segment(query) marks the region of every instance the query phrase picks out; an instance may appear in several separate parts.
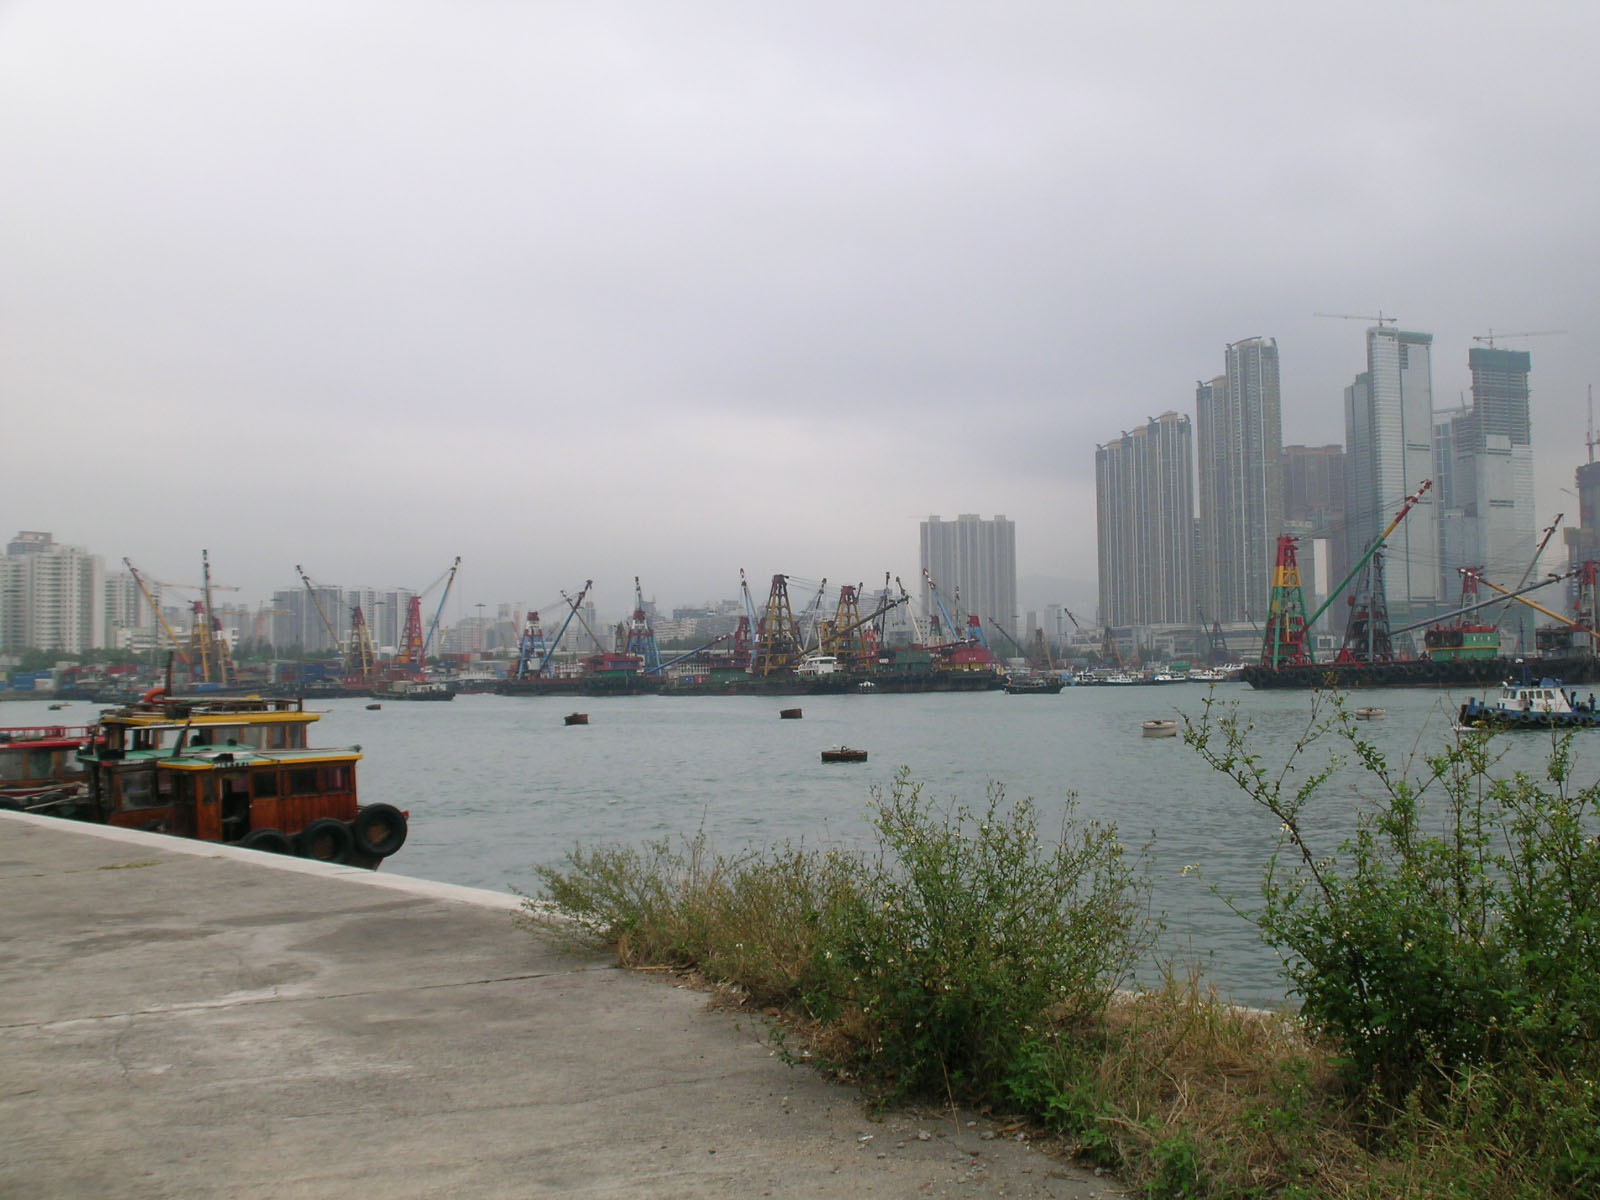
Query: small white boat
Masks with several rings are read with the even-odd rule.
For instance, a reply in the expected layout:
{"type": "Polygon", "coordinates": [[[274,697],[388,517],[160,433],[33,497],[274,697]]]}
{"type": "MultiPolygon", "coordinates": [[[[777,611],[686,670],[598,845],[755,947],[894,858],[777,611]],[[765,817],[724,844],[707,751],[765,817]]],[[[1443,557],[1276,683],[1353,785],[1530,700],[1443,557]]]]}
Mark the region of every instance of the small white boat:
{"type": "Polygon", "coordinates": [[[1386,709],[1382,707],[1368,706],[1366,707],[1359,707],[1354,710],[1353,715],[1357,720],[1383,720],[1386,716],[1386,709]]]}
{"type": "Polygon", "coordinates": [[[1178,731],[1178,721],[1169,719],[1155,719],[1142,722],[1142,736],[1148,738],[1164,738],[1176,736],[1178,731]]]}

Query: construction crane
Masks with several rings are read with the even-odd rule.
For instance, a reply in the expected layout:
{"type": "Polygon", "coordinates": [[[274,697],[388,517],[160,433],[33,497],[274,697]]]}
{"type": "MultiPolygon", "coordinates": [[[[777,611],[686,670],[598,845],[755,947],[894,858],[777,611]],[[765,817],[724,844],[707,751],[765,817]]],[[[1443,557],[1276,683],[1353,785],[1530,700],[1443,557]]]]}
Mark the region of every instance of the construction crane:
{"type": "Polygon", "coordinates": [[[128,558],[124,557],[122,561],[132,577],[168,639],[170,645],[187,668],[191,666],[189,657],[177,635],[165,617],[159,604],[152,594],[146,580],[128,558]]]}
{"type": "Polygon", "coordinates": [[[321,603],[314,584],[301,565],[297,563],[295,569],[300,576],[314,608],[330,638],[330,643],[336,653],[343,653],[342,640],[321,603]]]}
{"type": "Polygon", "coordinates": [[[955,624],[945,604],[941,594],[928,569],[924,568],[922,572],[925,584],[927,585],[941,615],[944,623],[941,633],[949,641],[945,644],[952,644],[959,641],[961,637],[959,629],[955,624]]]}
{"type": "Polygon", "coordinates": [[[1029,652],[992,614],[988,619],[989,623],[1016,649],[1018,656],[1028,662],[1030,668],[1039,669],[1032,656],[1029,652]]]}
{"type": "Polygon", "coordinates": [[[1376,323],[1379,327],[1396,324],[1398,318],[1391,315],[1385,315],[1380,308],[1376,315],[1318,312],[1312,313],[1314,317],[1335,319],[1360,320],[1376,323]]]}
{"type": "Polygon", "coordinates": [[[581,619],[579,610],[593,584],[593,580],[587,580],[575,599],[570,598],[564,591],[560,594],[570,610],[552,641],[545,642],[537,611],[530,612],[519,649],[519,658],[510,675],[513,680],[547,676],[550,663],[574,617],[581,619]],[[537,664],[532,663],[535,655],[539,656],[537,664]]]}
{"type": "Polygon", "coordinates": [[[1545,336],[1565,335],[1568,331],[1564,330],[1547,330],[1505,333],[1496,333],[1491,329],[1486,335],[1473,335],[1472,341],[1485,344],[1490,348],[1495,348],[1496,340],[1504,340],[1521,339],[1545,336]]]}
{"type": "Polygon", "coordinates": [[[369,679],[376,667],[377,655],[370,629],[361,604],[356,602],[351,611],[352,633],[349,647],[345,660],[345,670],[347,677],[353,677],[363,682],[369,679]]]}
{"type": "Polygon", "coordinates": [[[635,575],[635,607],[626,628],[626,641],[621,648],[625,653],[638,655],[641,659],[646,673],[653,673],[661,668],[659,648],[655,633],[649,621],[642,595],[642,589],[639,577],[635,575]]]}
{"type": "MultiPolygon", "coordinates": [[[[442,615],[443,610],[461,561],[460,556],[456,556],[444,576],[440,576],[445,585],[427,634],[423,641],[421,654],[423,663],[425,663],[442,615]]],[[[441,580],[436,580],[420,595],[425,595],[434,588],[441,580]]]]}
{"type": "Polygon", "coordinates": [[[213,596],[214,587],[211,577],[208,550],[202,548],[202,602],[196,602],[196,619],[193,637],[198,648],[201,662],[201,678],[203,682],[226,686],[230,681],[230,655],[226,641],[222,636],[220,620],[216,617],[213,596]],[[199,606],[203,602],[203,615],[199,606]]]}

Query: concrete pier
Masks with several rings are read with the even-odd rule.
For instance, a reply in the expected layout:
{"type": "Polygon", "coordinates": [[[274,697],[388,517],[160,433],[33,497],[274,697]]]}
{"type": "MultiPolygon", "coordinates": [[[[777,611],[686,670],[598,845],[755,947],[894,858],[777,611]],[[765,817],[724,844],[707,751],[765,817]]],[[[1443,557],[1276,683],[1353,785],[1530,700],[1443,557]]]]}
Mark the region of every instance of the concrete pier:
{"type": "Polygon", "coordinates": [[[782,1063],[751,1016],[711,1010],[704,995],[651,975],[621,971],[513,926],[516,897],[161,837],[0,812],[0,1197],[851,1197],[1004,1196],[1082,1199],[1122,1195],[1119,1189],[963,1114],[868,1114],[854,1092],[782,1063]]]}

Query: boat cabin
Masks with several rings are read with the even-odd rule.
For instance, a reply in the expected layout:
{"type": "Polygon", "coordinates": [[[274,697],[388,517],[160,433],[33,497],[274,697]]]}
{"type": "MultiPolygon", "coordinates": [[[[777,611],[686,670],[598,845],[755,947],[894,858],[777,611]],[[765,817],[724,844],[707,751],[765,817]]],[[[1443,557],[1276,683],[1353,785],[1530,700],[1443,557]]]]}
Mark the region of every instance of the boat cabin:
{"type": "Polygon", "coordinates": [[[1573,710],[1567,695],[1555,681],[1547,679],[1537,684],[1518,684],[1508,683],[1500,687],[1495,695],[1488,700],[1489,706],[1508,712],[1526,712],[1550,714],[1570,714],[1573,710]]]}
{"type": "Polygon", "coordinates": [[[356,764],[362,755],[354,749],[278,749],[269,754],[248,748],[203,746],[197,749],[132,751],[114,755],[88,757],[88,801],[95,819],[123,827],[158,830],[208,841],[239,842],[255,831],[270,830],[291,837],[319,819],[353,822],[357,815],[356,764]]]}
{"type": "Polygon", "coordinates": [[[39,726],[0,729],[0,797],[25,799],[81,783],[86,772],[78,760],[78,749],[94,735],[92,729],[81,726],[39,726]]]}
{"type": "Polygon", "coordinates": [[[112,754],[168,750],[201,746],[240,747],[261,750],[301,749],[307,745],[307,727],[320,718],[318,714],[304,711],[302,700],[253,697],[195,699],[148,696],[138,704],[106,712],[101,717],[105,749],[112,754]]]}

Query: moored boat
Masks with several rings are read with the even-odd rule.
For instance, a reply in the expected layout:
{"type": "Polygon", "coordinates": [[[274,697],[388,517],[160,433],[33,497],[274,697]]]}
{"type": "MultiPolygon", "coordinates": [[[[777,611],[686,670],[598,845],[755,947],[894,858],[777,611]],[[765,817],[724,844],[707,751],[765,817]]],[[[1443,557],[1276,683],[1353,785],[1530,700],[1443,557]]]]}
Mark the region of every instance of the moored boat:
{"type": "Polygon", "coordinates": [[[174,697],[156,688],[139,703],[103,714],[96,734],[77,754],[87,774],[80,797],[53,810],[60,816],[372,868],[401,848],[407,836],[408,815],[390,804],[360,804],[355,769],[362,755],[357,747],[318,749],[306,745],[308,725],[320,719],[298,700],[174,697]]]}
{"type": "Polygon", "coordinates": [[[1354,718],[1358,720],[1380,720],[1386,718],[1386,709],[1382,707],[1370,706],[1357,707],[1353,712],[1354,718]]]}
{"type": "Polygon", "coordinates": [[[1170,719],[1153,719],[1144,721],[1141,726],[1142,736],[1148,738],[1167,738],[1176,736],[1178,729],[1178,721],[1170,719]]]}
{"type": "Polygon", "coordinates": [[[429,701],[446,701],[453,700],[455,693],[449,685],[440,680],[410,679],[399,678],[386,681],[374,687],[371,692],[374,697],[383,700],[429,701]]]}
{"type": "Polygon", "coordinates": [[[1043,674],[1030,672],[1007,675],[1003,690],[1008,694],[1015,695],[1040,694],[1058,694],[1064,686],[1061,678],[1043,674]]]}
{"type": "Polygon", "coordinates": [[[821,762],[826,763],[855,763],[868,761],[868,751],[842,746],[834,749],[826,749],[821,752],[821,762]]]}
{"type": "Polygon", "coordinates": [[[803,714],[801,708],[788,708],[780,710],[780,719],[793,720],[801,719],[803,714]]]}
{"type": "Polygon", "coordinates": [[[94,736],[92,728],[84,726],[31,726],[0,729],[0,808],[45,811],[80,794],[87,773],[78,759],[78,750],[94,736]]]}
{"type": "Polygon", "coordinates": [[[564,718],[564,724],[569,726],[588,725],[588,713],[574,712],[567,714],[564,718]]]}

